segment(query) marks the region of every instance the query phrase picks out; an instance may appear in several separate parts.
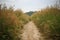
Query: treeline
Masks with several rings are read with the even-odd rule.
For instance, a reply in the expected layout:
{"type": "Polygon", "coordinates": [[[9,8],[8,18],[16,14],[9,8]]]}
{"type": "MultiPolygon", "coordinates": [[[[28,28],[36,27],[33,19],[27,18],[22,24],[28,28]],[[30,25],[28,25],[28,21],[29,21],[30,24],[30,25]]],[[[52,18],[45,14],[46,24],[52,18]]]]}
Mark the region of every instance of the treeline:
{"type": "Polygon", "coordinates": [[[0,5],[0,40],[20,40],[21,38],[20,34],[21,34],[22,31],[21,31],[24,25],[30,21],[30,17],[29,16],[25,14],[20,10],[19,9],[15,10],[11,7],[7,8],[7,6],[4,6],[0,5]]]}

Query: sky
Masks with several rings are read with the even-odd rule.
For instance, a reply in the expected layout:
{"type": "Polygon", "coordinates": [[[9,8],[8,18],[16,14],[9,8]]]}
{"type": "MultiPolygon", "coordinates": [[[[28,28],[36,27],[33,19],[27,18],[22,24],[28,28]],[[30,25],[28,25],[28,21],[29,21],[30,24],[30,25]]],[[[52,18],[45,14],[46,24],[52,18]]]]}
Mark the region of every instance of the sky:
{"type": "Polygon", "coordinates": [[[36,11],[42,9],[55,3],[55,0],[0,0],[0,4],[4,4],[4,3],[8,6],[6,7],[12,6],[16,9],[20,9],[25,12],[32,11],[36,11]]]}

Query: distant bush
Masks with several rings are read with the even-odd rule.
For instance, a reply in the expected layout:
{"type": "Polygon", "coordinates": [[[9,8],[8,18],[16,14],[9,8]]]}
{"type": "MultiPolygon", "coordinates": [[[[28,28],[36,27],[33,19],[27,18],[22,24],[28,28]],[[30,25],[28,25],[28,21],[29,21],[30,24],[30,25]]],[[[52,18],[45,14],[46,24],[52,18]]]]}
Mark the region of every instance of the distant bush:
{"type": "Polygon", "coordinates": [[[38,13],[36,13],[32,15],[32,19],[39,29],[42,34],[45,34],[43,36],[47,37],[44,39],[49,40],[60,40],[60,9],[56,8],[54,8],[50,7],[52,8],[47,8],[37,12],[38,13]]]}

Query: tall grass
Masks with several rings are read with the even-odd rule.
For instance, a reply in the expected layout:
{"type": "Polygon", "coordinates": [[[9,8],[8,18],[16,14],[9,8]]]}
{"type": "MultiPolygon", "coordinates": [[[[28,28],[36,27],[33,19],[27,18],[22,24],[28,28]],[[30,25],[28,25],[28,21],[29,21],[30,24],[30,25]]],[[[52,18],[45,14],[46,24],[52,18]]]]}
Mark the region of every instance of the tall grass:
{"type": "Polygon", "coordinates": [[[6,6],[5,7],[2,7],[2,8],[0,7],[0,40],[20,40],[21,39],[21,35],[20,34],[21,34],[21,30],[23,27],[24,24],[26,24],[29,21],[28,16],[22,13],[21,12],[20,10],[17,11],[18,10],[14,11],[14,9],[11,7],[10,8],[7,8],[6,6]],[[17,15],[19,15],[18,17],[17,15]],[[16,14],[17,13],[17,15],[16,14]],[[20,15],[20,14],[22,14],[20,15]],[[26,17],[27,16],[27,17],[26,17]],[[26,18],[26,19],[25,19],[26,18]]]}
{"type": "Polygon", "coordinates": [[[52,7],[51,8],[47,8],[40,11],[39,11],[33,15],[32,14],[32,19],[39,29],[40,31],[43,35],[43,38],[44,36],[46,40],[60,40],[59,36],[60,38],[60,9],[52,7]]]}

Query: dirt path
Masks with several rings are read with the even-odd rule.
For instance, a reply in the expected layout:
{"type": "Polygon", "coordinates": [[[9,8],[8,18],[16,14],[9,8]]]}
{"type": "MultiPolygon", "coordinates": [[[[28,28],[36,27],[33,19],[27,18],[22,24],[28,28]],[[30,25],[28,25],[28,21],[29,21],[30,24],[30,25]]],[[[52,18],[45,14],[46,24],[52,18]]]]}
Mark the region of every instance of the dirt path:
{"type": "Polygon", "coordinates": [[[33,22],[31,21],[25,25],[24,26],[22,36],[22,40],[40,40],[41,38],[40,34],[37,28],[33,22]]]}

